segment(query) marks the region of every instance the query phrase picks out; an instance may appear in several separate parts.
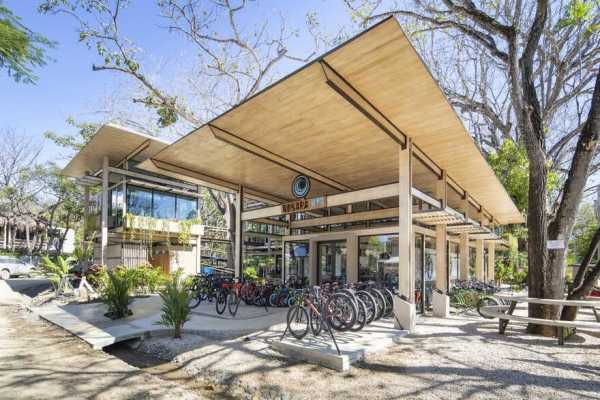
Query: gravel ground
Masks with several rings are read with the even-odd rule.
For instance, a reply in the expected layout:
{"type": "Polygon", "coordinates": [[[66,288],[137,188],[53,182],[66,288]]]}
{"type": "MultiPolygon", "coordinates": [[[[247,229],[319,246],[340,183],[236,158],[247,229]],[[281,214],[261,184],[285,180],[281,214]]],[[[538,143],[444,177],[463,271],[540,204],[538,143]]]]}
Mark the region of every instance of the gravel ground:
{"type": "Polygon", "coordinates": [[[143,343],[139,350],[171,359],[191,376],[228,387],[228,393],[236,398],[255,399],[344,399],[355,398],[384,399],[397,398],[422,399],[600,399],[600,335],[580,332],[563,346],[558,346],[556,339],[527,335],[521,325],[509,325],[505,336],[497,334],[497,321],[489,321],[469,315],[461,315],[448,319],[422,318],[418,324],[416,333],[401,339],[401,343],[381,353],[369,356],[363,361],[353,366],[348,373],[340,373],[313,365],[288,361],[269,349],[267,341],[277,339],[276,332],[267,332],[247,340],[242,339],[223,342],[189,336],[180,341],[162,338],[149,340],[143,343]]]}
{"type": "Polygon", "coordinates": [[[0,298],[0,354],[0,400],[37,399],[95,399],[99,400],[132,399],[192,400],[202,398],[198,394],[139,370],[112,356],[93,350],[87,345],[60,329],[42,322],[29,313],[15,301],[5,301],[0,298]]]}

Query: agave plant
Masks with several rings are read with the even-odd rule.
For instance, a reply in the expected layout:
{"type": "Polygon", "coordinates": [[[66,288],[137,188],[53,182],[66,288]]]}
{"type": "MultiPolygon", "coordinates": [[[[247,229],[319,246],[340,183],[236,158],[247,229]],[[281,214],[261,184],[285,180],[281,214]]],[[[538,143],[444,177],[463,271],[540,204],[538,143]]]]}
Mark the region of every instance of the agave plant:
{"type": "Polygon", "coordinates": [[[109,271],[107,275],[108,278],[102,292],[102,300],[107,305],[108,309],[106,316],[112,319],[119,319],[133,314],[128,307],[131,302],[131,288],[132,290],[131,280],[129,275],[119,270],[109,271]]]}
{"type": "Polygon", "coordinates": [[[174,328],[174,338],[181,338],[181,331],[184,325],[189,319],[190,310],[189,303],[189,282],[183,279],[180,270],[177,270],[166,283],[164,289],[160,292],[160,296],[163,301],[161,309],[162,313],[161,318],[157,323],[158,324],[174,328]]]}
{"type": "Polygon", "coordinates": [[[55,289],[57,289],[62,277],[68,274],[70,267],[67,260],[61,256],[57,257],[56,261],[54,261],[47,256],[43,256],[40,266],[44,273],[55,289]]]}

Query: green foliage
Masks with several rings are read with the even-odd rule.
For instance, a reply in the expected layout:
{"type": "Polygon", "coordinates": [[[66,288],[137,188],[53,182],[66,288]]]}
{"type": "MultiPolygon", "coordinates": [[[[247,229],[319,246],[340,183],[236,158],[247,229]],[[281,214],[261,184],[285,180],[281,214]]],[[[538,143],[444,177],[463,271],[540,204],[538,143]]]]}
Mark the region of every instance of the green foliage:
{"type": "Polygon", "coordinates": [[[72,135],[68,134],[60,134],[50,131],[45,132],[44,136],[48,139],[54,142],[58,146],[72,150],[81,150],[86,145],[96,132],[100,126],[96,123],[78,122],[70,116],[66,121],[67,125],[71,126],[77,130],[77,133],[72,135]]]}
{"type": "Polygon", "coordinates": [[[138,292],[149,294],[150,293],[156,293],[159,287],[163,285],[167,280],[167,279],[159,268],[147,264],[128,269],[128,273],[132,284],[132,289],[138,292]]]}
{"type": "Polygon", "coordinates": [[[584,203],[580,206],[572,232],[572,238],[569,243],[568,250],[568,263],[573,264],[581,262],[588,250],[593,236],[598,228],[598,222],[592,205],[588,203],[584,203]]]}
{"type": "Polygon", "coordinates": [[[174,328],[174,338],[181,338],[181,330],[186,322],[189,320],[190,309],[189,304],[189,281],[182,279],[181,270],[177,270],[167,282],[164,289],[160,292],[160,296],[163,302],[161,309],[162,313],[161,318],[158,324],[174,328]]]}
{"type": "Polygon", "coordinates": [[[33,73],[33,68],[43,66],[47,63],[48,59],[46,55],[46,49],[54,47],[55,44],[43,36],[33,32],[22,23],[20,18],[0,2],[0,69],[6,69],[9,76],[18,82],[33,83],[38,79],[33,73]]]}
{"type": "Polygon", "coordinates": [[[258,277],[256,269],[253,267],[245,267],[243,273],[244,279],[251,282],[256,282],[258,279],[258,277]]]}
{"type": "MultiPolygon", "coordinates": [[[[584,25],[587,23],[592,21],[594,17],[594,12],[600,4],[600,0],[571,0],[569,4],[566,7],[565,15],[559,22],[557,26],[559,29],[580,24],[584,25]]],[[[593,23],[586,27],[589,33],[600,30],[600,26],[593,23]]]]}
{"type": "Polygon", "coordinates": [[[471,309],[476,307],[480,299],[484,294],[475,290],[462,289],[458,289],[454,290],[450,293],[450,303],[456,308],[460,308],[471,309]]]}
{"type": "Polygon", "coordinates": [[[131,302],[132,277],[127,268],[117,268],[107,273],[107,277],[106,284],[103,288],[102,293],[102,301],[107,305],[108,311],[106,315],[110,318],[113,319],[123,318],[132,314],[128,307],[131,302]]]}
{"type": "MultiPolygon", "coordinates": [[[[490,153],[488,157],[488,162],[514,201],[520,211],[526,212],[528,208],[529,168],[529,163],[526,151],[524,147],[506,139],[497,151],[490,153]]],[[[558,189],[559,183],[559,176],[554,172],[548,172],[548,191],[552,192],[558,189]]]]}
{"type": "Polygon", "coordinates": [[[47,256],[43,256],[41,262],[40,267],[44,273],[55,289],[58,288],[59,283],[63,276],[68,275],[70,267],[67,260],[61,256],[59,256],[54,260],[47,256]]]}

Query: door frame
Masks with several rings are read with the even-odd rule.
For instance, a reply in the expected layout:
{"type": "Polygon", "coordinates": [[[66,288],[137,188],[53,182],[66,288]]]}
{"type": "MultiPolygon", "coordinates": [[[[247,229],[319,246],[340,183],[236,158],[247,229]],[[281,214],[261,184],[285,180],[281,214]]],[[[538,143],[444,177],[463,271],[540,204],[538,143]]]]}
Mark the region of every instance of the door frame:
{"type": "MultiPolygon", "coordinates": [[[[348,239],[336,239],[334,240],[328,240],[316,241],[316,279],[317,285],[321,285],[321,270],[320,265],[321,257],[321,253],[320,244],[327,244],[344,243],[346,247],[346,252],[348,248],[348,239]]],[[[347,279],[347,271],[348,263],[346,259],[346,281],[347,279]]],[[[346,256],[347,258],[347,253],[346,256]]]]}

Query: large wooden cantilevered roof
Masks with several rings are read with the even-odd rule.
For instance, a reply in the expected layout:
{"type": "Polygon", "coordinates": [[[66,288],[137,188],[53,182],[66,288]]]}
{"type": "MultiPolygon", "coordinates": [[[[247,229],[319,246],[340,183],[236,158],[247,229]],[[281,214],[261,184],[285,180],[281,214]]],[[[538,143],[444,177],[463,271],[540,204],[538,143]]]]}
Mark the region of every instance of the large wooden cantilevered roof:
{"type": "Polygon", "coordinates": [[[150,136],[137,132],[112,124],[106,124],[99,128],[89,141],[70,161],[61,173],[66,176],[80,178],[88,174],[95,172],[101,168],[104,156],[108,156],[110,165],[114,165],[133,153],[136,152],[136,157],[140,159],[148,158],[163,149],[167,147],[169,143],[155,137],[150,136]]]}
{"type": "Polygon", "coordinates": [[[285,199],[291,199],[291,181],[296,174],[305,173],[312,177],[311,197],[397,182],[399,146],[407,137],[502,224],[522,222],[522,216],[484,158],[395,19],[391,18],[380,23],[269,87],[179,140],[152,157],[153,167],[177,166],[189,171],[285,199]]]}

